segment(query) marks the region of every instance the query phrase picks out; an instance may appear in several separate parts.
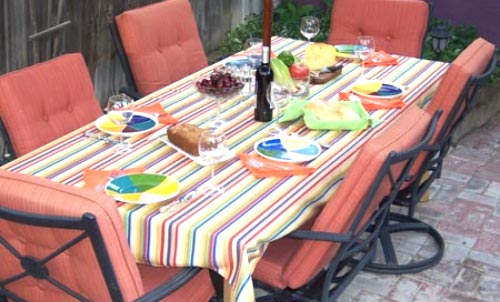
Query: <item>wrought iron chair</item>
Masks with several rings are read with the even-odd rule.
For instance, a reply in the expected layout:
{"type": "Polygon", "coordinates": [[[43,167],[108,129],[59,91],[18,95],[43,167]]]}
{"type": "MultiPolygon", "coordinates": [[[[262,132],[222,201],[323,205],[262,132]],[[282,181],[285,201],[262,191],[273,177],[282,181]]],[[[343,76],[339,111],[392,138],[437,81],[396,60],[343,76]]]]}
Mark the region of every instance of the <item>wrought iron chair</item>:
{"type": "Polygon", "coordinates": [[[126,76],[128,88],[122,91],[136,98],[146,95],[207,66],[207,59],[199,35],[196,22],[190,4],[188,0],[169,0],[126,11],[114,18],[110,25],[111,33],[126,76]]]}
{"type": "Polygon", "coordinates": [[[84,189],[66,186],[29,175],[17,174],[0,169],[0,256],[2,260],[0,271],[0,301],[159,301],[208,301],[214,292],[207,271],[198,268],[176,269],[159,268],[135,263],[125,237],[124,228],[118,213],[115,201],[104,194],[84,189]]]}
{"type": "Polygon", "coordinates": [[[378,258],[370,263],[364,270],[380,273],[411,273],[418,272],[431,267],[438,263],[444,254],[444,241],[436,230],[428,224],[414,217],[415,208],[434,180],[440,177],[443,161],[451,145],[452,135],[474,103],[474,98],[478,85],[486,81],[493,71],[496,65],[495,46],[480,37],[472,43],[453,61],[440,84],[432,101],[426,109],[431,115],[438,110],[443,110],[442,117],[438,123],[435,134],[430,143],[414,165],[413,172],[414,176],[408,184],[403,187],[395,200],[395,204],[406,206],[406,213],[398,213],[394,211],[389,214],[389,220],[380,232],[380,241],[383,253],[383,257],[378,258]],[[435,253],[429,253],[425,256],[418,255],[402,263],[395,251],[392,235],[403,232],[417,232],[426,234],[431,238],[426,246],[430,248],[434,244],[435,253]]]}
{"type": "Polygon", "coordinates": [[[323,207],[317,216],[299,230],[293,232],[287,236],[271,243],[254,271],[253,278],[256,286],[265,289],[269,294],[258,298],[258,301],[335,301],[356,275],[374,256],[378,233],[389,211],[390,204],[405,181],[417,156],[432,137],[439,114],[435,115],[431,120],[431,115],[413,105],[405,111],[398,120],[363,146],[334,195],[323,207]],[[351,262],[352,258],[358,261],[351,262]]]}
{"type": "Polygon", "coordinates": [[[103,113],[94,94],[93,87],[85,62],[81,54],[76,53],[63,55],[48,61],[34,65],[15,71],[0,76],[0,114],[5,130],[3,134],[7,143],[11,145],[10,149],[16,156],[20,156],[33,150],[88,123],[93,121],[103,113]]]}
{"type": "Polygon", "coordinates": [[[328,39],[328,43],[336,45],[339,44],[354,44],[358,35],[370,35],[375,37],[376,45],[377,50],[383,50],[389,53],[416,57],[420,57],[423,49],[425,36],[427,31],[429,15],[429,6],[426,1],[418,0],[335,0],[332,10],[331,16],[330,31],[328,39]]]}

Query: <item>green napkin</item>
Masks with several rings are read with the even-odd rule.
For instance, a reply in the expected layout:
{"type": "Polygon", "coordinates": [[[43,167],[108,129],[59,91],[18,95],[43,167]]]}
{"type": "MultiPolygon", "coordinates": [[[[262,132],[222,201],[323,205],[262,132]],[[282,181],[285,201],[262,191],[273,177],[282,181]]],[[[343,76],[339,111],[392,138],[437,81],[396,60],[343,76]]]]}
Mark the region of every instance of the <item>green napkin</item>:
{"type": "Polygon", "coordinates": [[[304,112],[304,109],[307,103],[307,100],[300,98],[293,98],[286,107],[284,111],[282,116],[280,118],[280,122],[286,122],[295,120],[303,116],[304,112]]]}
{"type": "Polygon", "coordinates": [[[313,112],[304,108],[304,121],[306,125],[309,129],[316,130],[359,130],[364,129],[368,127],[373,127],[380,123],[380,120],[372,118],[370,116],[359,101],[345,101],[341,103],[353,110],[359,115],[359,119],[347,120],[321,120],[317,119],[313,112]]]}

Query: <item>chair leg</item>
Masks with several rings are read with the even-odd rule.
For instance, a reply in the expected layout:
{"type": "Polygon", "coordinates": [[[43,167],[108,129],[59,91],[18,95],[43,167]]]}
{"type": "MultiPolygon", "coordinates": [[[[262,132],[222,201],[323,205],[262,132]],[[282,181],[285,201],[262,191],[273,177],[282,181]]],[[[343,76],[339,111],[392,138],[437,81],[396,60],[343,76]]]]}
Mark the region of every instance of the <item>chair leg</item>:
{"type": "Polygon", "coordinates": [[[364,268],[365,271],[386,274],[393,274],[416,273],[436,265],[443,258],[445,244],[443,239],[439,232],[430,225],[415,218],[400,214],[394,213],[389,213],[389,221],[395,223],[389,223],[382,229],[379,237],[379,241],[384,255],[384,259],[375,259],[364,268]],[[432,242],[436,244],[437,250],[432,256],[419,260],[412,259],[409,263],[399,263],[391,236],[393,234],[402,232],[414,232],[427,234],[432,238],[432,242]]]}

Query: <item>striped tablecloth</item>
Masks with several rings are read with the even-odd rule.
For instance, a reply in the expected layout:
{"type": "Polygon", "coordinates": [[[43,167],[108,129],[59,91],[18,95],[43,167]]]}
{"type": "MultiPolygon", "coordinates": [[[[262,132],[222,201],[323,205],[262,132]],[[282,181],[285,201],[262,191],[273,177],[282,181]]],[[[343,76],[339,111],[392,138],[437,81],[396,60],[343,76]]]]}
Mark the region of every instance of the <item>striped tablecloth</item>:
{"type": "MultiPolygon", "coordinates": [[[[222,275],[229,283],[237,301],[254,301],[251,273],[266,248],[266,243],[282,237],[299,226],[314,214],[320,206],[330,198],[353,158],[365,141],[381,130],[402,111],[400,110],[378,110],[370,114],[384,121],[375,128],[362,131],[309,131],[300,120],[288,127],[301,136],[336,144],[306,165],[317,168],[315,173],[307,176],[255,179],[237,157],[218,166],[216,179],[227,191],[220,196],[199,196],[164,213],[158,212],[163,202],[146,205],[117,203],[124,225],[129,244],[136,261],[156,266],[194,266],[210,268],[222,275]]],[[[79,187],[83,186],[82,174],[85,169],[112,169],[145,166],[147,172],[171,175],[179,179],[182,187],[181,195],[201,187],[210,180],[210,169],[199,165],[158,140],[148,140],[149,133],[130,138],[134,152],[124,155],[113,153],[113,145],[84,138],[83,133],[89,130],[98,131],[90,124],[2,167],[11,171],[36,175],[58,182],[79,187]]],[[[202,125],[215,115],[215,105],[213,101],[197,93],[192,80],[233,58],[228,58],[146,97],[137,103],[147,105],[159,102],[179,121],[202,125]]],[[[401,57],[397,66],[367,68],[366,77],[393,81],[409,88],[404,95],[404,103],[425,102],[433,93],[448,64],[406,57],[401,57]]],[[[271,124],[255,122],[249,105],[255,100],[254,96],[239,96],[222,103],[222,117],[229,122],[227,133],[229,146],[237,153],[252,153],[254,142],[266,136],[271,124]]],[[[342,75],[327,84],[312,86],[309,99],[338,99],[338,92],[345,90],[359,77],[361,70],[358,64],[349,64],[344,67],[342,75]]],[[[287,49],[301,56],[306,44],[301,41],[274,37],[272,47],[275,54],[287,49]]]]}

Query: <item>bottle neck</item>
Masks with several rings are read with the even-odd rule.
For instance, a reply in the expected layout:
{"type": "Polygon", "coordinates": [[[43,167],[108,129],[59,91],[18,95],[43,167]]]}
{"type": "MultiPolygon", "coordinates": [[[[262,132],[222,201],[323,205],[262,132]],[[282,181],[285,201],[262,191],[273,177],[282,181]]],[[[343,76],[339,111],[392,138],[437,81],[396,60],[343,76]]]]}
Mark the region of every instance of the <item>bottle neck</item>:
{"type": "Polygon", "coordinates": [[[270,51],[269,46],[263,46],[262,49],[262,63],[265,64],[269,64],[270,51]]]}

